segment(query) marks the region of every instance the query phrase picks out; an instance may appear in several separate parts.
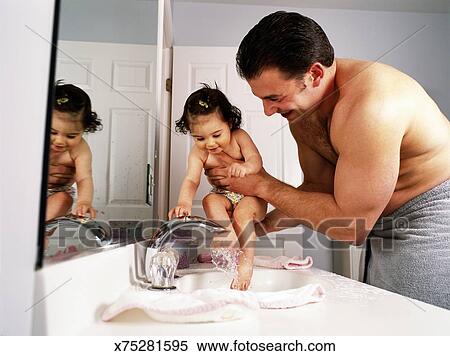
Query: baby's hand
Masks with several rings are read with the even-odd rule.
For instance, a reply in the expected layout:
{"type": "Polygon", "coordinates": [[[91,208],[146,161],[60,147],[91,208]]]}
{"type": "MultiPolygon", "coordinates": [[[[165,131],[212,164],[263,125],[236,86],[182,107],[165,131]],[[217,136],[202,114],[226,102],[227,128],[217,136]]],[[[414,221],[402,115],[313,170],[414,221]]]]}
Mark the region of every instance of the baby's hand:
{"type": "Polygon", "coordinates": [[[174,208],[171,209],[168,214],[168,218],[171,219],[173,218],[171,217],[179,217],[190,216],[191,214],[191,208],[181,205],[179,205],[174,208]]]}
{"type": "Polygon", "coordinates": [[[91,203],[80,201],[82,202],[77,202],[77,203],[76,207],[74,211],[74,215],[81,217],[86,217],[88,213],[90,216],[90,218],[94,219],[96,216],[96,210],[92,207],[91,203]]]}
{"type": "Polygon", "coordinates": [[[234,177],[245,177],[248,173],[249,175],[250,171],[249,168],[242,163],[234,163],[229,166],[229,176],[234,177]]]}

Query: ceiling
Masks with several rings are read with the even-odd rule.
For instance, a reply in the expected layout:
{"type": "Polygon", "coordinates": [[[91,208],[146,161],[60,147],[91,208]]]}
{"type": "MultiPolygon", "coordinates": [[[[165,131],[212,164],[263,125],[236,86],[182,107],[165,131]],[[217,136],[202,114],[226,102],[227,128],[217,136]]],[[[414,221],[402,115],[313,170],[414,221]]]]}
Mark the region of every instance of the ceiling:
{"type": "Polygon", "coordinates": [[[423,13],[450,13],[450,0],[171,0],[176,3],[186,2],[195,3],[210,3],[252,5],[279,6],[302,8],[317,8],[338,9],[384,11],[420,12],[423,13]]]}

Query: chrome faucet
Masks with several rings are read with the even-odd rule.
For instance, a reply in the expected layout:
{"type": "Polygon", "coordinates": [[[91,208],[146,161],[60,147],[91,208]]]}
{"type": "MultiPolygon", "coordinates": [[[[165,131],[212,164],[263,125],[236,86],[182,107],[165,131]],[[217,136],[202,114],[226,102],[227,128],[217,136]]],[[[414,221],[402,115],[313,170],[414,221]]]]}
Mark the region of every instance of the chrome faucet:
{"type": "Polygon", "coordinates": [[[112,230],[109,225],[104,222],[99,221],[88,218],[84,218],[69,214],[46,222],[45,232],[48,245],[45,249],[44,253],[45,257],[55,257],[60,258],[62,253],[67,256],[82,252],[93,251],[114,244],[112,230]],[[70,247],[75,246],[75,250],[71,252],[70,247]]]}
{"type": "Polygon", "coordinates": [[[170,220],[163,224],[154,235],[149,246],[150,248],[154,248],[159,250],[166,244],[177,240],[188,241],[197,241],[193,236],[185,237],[174,234],[176,230],[185,229],[195,229],[199,228],[203,229],[207,232],[215,234],[227,232],[227,230],[219,224],[201,217],[195,216],[185,216],[187,217],[178,218],[170,220]]]}
{"type": "MultiPolygon", "coordinates": [[[[151,239],[141,242],[135,243],[135,276],[138,282],[147,286],[151,283],[153,288],[163,288],[167,289],[172,288],[174,274],[178,263],[178,258],[175,257],[171,258],[170,255],[177,256],[176,252],[171,248],[176,241],[190,242],[191,243],[196,242],[198,247],[200,243],[196,237],[191,235],[185,236],[174,233],[179,230],[200,230],[213,235],[228,232],[224,227],[210,220],[196,216],[188,216],[190,217],[176,218],[163,223],[155,233],[151,239]]],[[[207,237],[204,234],[203,238],[207,237]]]]}

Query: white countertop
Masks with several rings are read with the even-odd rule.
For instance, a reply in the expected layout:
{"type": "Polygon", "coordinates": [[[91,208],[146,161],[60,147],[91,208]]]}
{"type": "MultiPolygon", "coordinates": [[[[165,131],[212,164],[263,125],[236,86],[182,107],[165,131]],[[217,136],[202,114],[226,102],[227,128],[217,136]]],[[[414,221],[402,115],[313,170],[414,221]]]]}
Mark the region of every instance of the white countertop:
{"type": "MultiPolygon", "coordinates": [[[[277,310],[260,310],[246,319],[217,323],[183,324],[164,323],[153,321],[143,311],[136,309],[124,312],[109,322],[102,322],[101,317],[101,310],[97,309],[95,321],[88,327],[80,331],[80,335],[150,335],[159,336],[182,335],[190,336],[201,335],[243,336],[260,335],[281,335],[285,336],[302,335],[450,335],[450,311],[408,298],[331,273],[314,268],[308,270],[295,272],[318,276],[322,280],[326,295],[323,301],[291,309],[277,310]]],[[[209,265],[198,265],[188,270],[183,270],[183,274],[204,270],[209,265]]]]}

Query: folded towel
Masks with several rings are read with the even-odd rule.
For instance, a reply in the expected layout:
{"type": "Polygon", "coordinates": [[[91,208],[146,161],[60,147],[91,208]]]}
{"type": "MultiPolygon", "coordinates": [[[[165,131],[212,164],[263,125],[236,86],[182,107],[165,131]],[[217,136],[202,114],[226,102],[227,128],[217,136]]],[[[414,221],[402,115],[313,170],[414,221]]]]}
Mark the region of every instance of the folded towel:
{"type": "Polygon", "coordinates": [[[302,260],[299,256],[290,257],[284,256],[273,257],[267,256],[255,256],[254,261],[255,266],[278,269],[289,269],[287,270],[306,269],[312,266],[313,262],[312,257],[308,256],[302,260]]]}
{"type": "Polygon", "coordinates": [[[201,289],[191,293],[182,293],[178,291],[152,291],[131,287],[114,303],[105,310],[102,317],[103,321],[108,321],[126,310],[137,308],[142,309],[148,316],[156,321],[178,323],[213,322],[241,319],[260,309],[268,309],[291,308],[321,301],[324,297],[324,292],[321,286],[317,284],[311,284],[301,288],[274,292],[258,292],[242,291],[222,288],[214,289],[201,289]]]}
{"type": "MultiPolygon", "coordinates": [[[[305,269],[310,268],[313,264],[313,259],[309,256],[303,259],[298,256],[291,257],[283,256],[274,257],[266,256],[254,256],[254,265],[256,266],[277,269],[286,269],[290,270],[301,269],[305,269]]],[[[210,253],[203,253],[198,255],[197,260],[201,263],[212,263],[212,258],[210,253]]]]}

